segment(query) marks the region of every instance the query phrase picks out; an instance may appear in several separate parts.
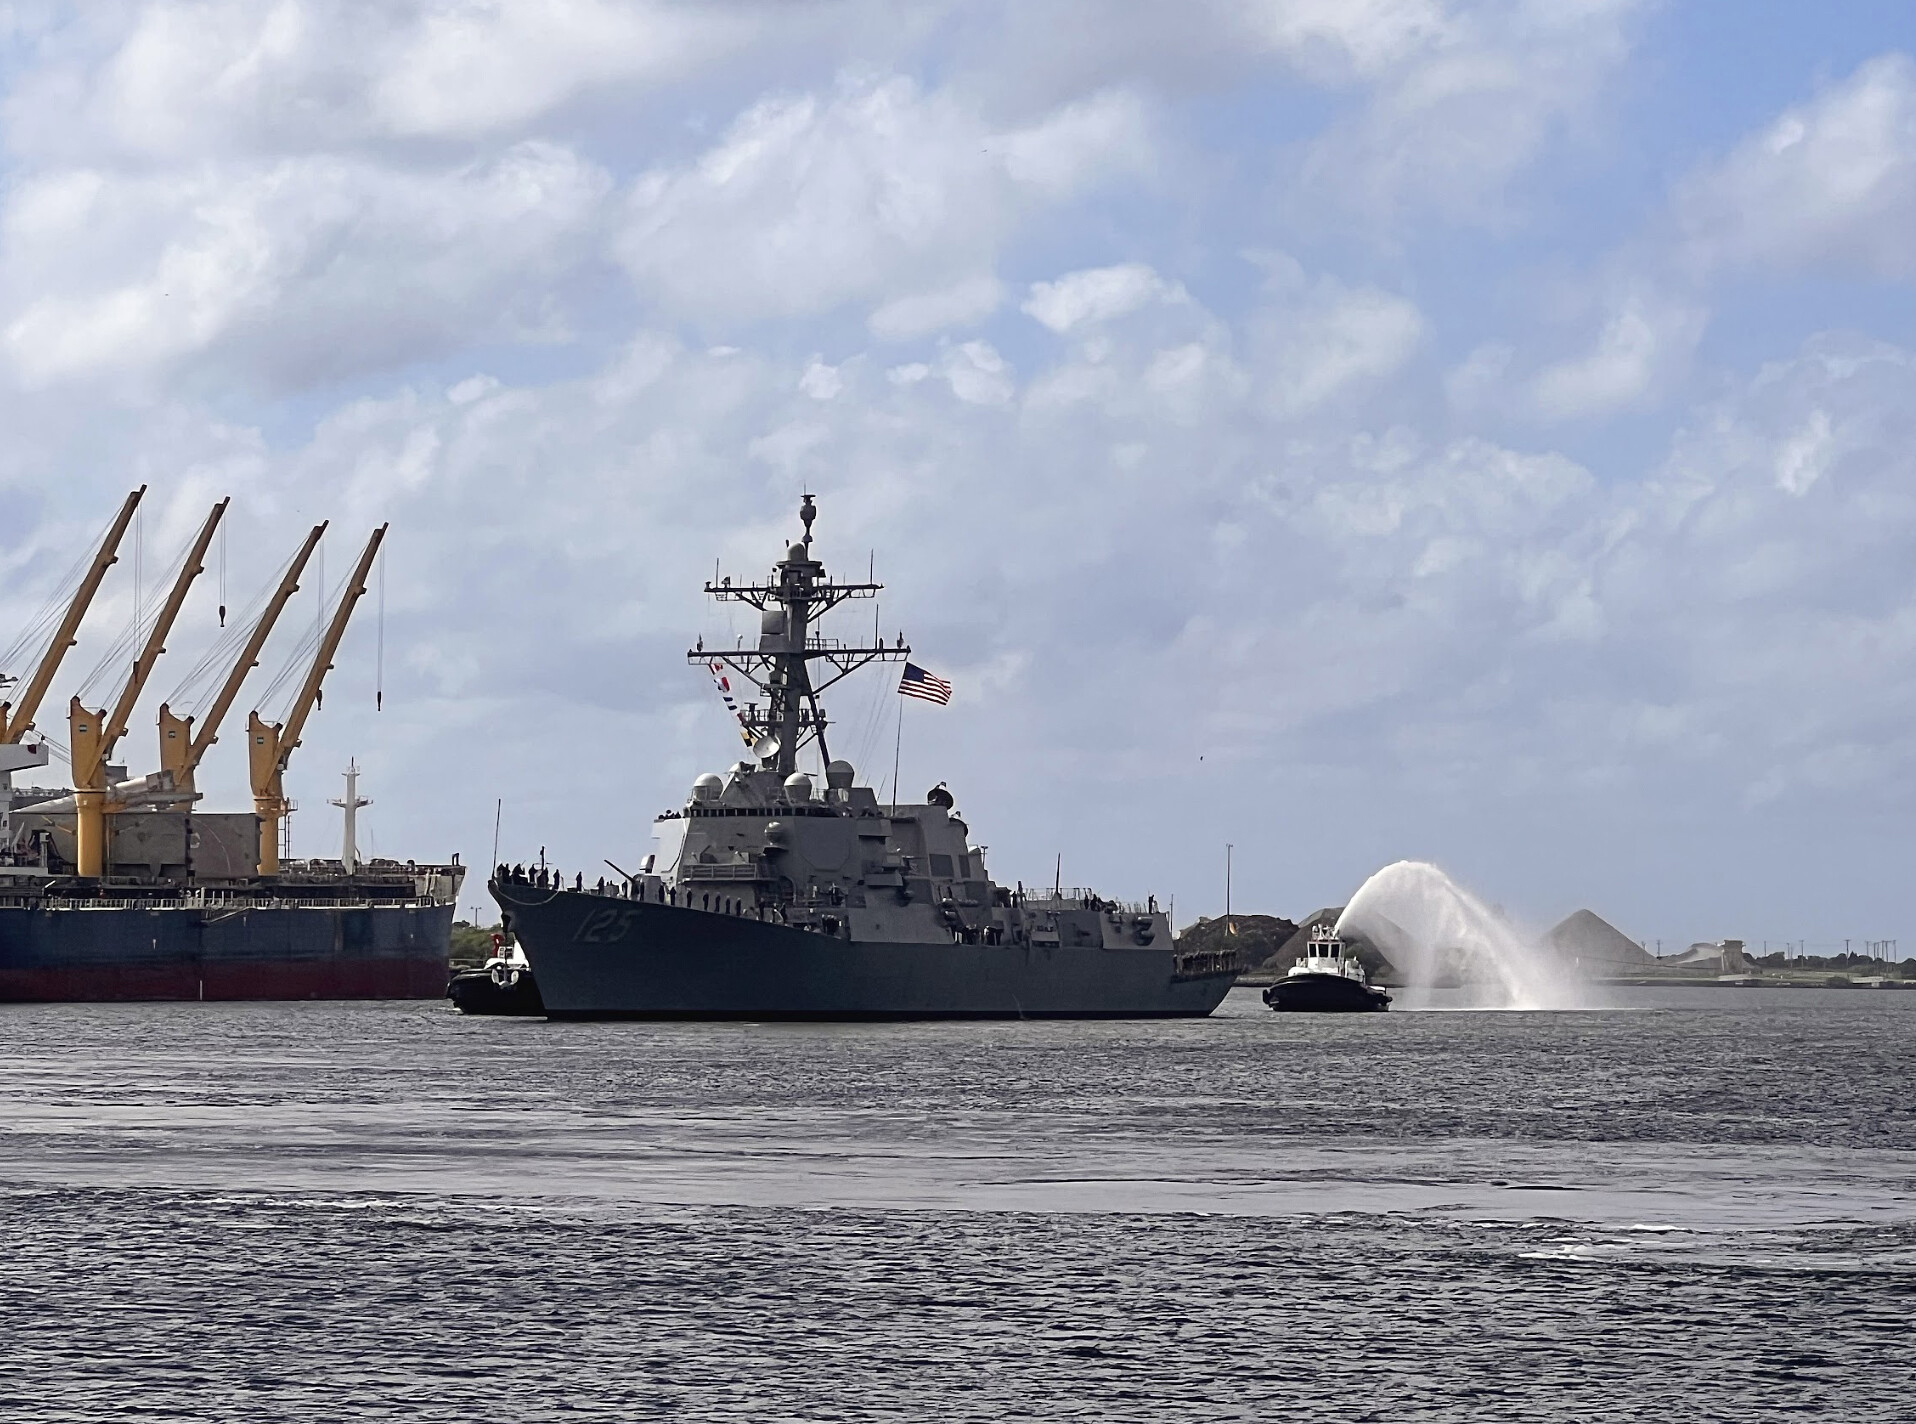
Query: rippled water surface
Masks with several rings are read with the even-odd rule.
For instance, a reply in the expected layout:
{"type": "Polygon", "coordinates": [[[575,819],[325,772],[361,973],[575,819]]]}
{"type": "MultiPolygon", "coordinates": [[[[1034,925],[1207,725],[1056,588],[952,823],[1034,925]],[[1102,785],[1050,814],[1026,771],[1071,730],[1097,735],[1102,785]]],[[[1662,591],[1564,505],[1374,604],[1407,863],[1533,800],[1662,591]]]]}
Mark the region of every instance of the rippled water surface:
{"type": "Polygon", "coordinates": [[[569,1025],[459,1018],[439,1004],[53,1006],[0,1008],[0,1419],[934,1419],[1916,1419],[1916,992],[1673,989],[1637,992],[1606,1013],[1277,1016],[1238,990],[1213,1019],[1170,1023],[835,1025],[569,1025]]]}

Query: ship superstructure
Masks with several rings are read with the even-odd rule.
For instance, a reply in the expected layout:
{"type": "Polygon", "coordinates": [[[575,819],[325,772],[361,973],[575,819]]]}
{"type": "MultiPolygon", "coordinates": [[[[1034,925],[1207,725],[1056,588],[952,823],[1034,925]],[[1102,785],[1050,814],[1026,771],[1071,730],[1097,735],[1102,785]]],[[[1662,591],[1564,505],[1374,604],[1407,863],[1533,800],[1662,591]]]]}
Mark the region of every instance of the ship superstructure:
{"type": "Polygon", "coordinates": [[[880,584],[835,582],[813,552],[814,500],[808,494],[799,511],[804,530],[762,583],[714,582],[705,589],[716,598],[747,603],[760,615],[756,642],[727,649],[693,648],[689,661],[740,675],[758,694],[735,712],[750,753],[725,772],[700,775],[685,803],[655,820],[656,847],[635,872],[610,884],[521,867],[497,866],[491,887],[537,978],[548,1014],[555,1017],[828,1018],[1159,1016],[1208,1014],[1227,992],[1238,967],[1234,953],[1179,953],[1166,915],[1152,898],[1127,904],[1086,889],[1033,891],[997,883],[943,783],[917,804],[882,803],[847,761],[831,758],[822,692],[864,665],[906,659],[905,643],[845,644],[818,631],[819,618],[842,602],[876,595],[880,584]],[[811,749],[822,775],[800,769],[800,753],[811,749]]]}
{"type": "Polygon", "coordinates": [[[23,685],[0,679],[0,825],[0,1000],[371,997],[429,997],[443,992],[453,909],[463,873],[461,866],[313,860],[282,863],[280,827],[288,807],[281,780],[357,604],[385,530],[374,530],[317,636],[311,663],[281,720],[249,717],[248,744],[254,806],[249,814],[200,811],[195,775],[327,527],[315,526],[263,602],[211,701],[197,720],[159,707],[159,771],[135,780],[113,759],[228,506],[216,503],[189,546],[150,625],[134,618],[131,669],[110,708],[74,695],[67,711],[71,788],[15,790],[14,774],[47,765],[49,741],[34,730],[37,713],[110,567],[146,490],[130,494],[65,604],[32,674],[23,685]]]}

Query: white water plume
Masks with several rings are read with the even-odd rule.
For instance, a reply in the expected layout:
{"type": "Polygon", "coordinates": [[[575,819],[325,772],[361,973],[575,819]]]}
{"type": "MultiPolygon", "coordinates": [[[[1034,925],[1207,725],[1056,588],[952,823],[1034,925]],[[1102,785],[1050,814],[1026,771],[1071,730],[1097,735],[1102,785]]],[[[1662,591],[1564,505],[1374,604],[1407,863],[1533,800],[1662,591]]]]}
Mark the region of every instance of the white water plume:
{"type": "Polygon", "coordinates": [[[1337,920],[1336,933],[1368,941],[1404,976],[1406,986],[1456,988],[1463,996],[1458,1006],[1539,1010],[1581,1007],[1584,986],[1572,966],[1544,946],[1523,935],[1502,916],[1429,862],[1400,861],[1375,872],[1358,890],[1337,920]]]}

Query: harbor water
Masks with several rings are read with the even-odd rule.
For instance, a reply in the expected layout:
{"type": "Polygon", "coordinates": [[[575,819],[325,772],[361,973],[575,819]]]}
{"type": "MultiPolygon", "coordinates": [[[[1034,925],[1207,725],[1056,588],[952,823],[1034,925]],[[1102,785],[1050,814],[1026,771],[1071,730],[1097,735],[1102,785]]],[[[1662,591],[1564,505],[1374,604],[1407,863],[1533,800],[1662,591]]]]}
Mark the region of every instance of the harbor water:
{"type": "Polygon", "coordinates": [[[41,1005],[0,1008],[1,1419],[1204,1420],[1770,1419],[1908,1420],[1916,1408],[1916,992],[1671,988],[1626,991],[1605,1011],[1275,1016],[1242,989],[1202,1021],[876,1024],[571,1024],[462,1018],[436,1003],[41,1005]]]}

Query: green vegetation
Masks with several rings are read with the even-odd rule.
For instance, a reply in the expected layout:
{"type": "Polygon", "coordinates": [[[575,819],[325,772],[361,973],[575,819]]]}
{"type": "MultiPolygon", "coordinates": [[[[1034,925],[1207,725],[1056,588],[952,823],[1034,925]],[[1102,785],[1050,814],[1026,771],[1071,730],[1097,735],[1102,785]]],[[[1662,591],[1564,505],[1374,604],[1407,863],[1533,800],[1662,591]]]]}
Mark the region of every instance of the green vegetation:
{"type": "Polygon", "coordinates": [[[500,927],[481,928],[465,921],[454,921],[451,932],[451,959],[456,963],[480,966],[494,954],[492,935],[500,932],[500,927]]]}
{"type": "Polygon", "coordinates": [[[1883,976],[1916,979],[1916,958],[1893,962],[1855,953],[1826,956],[1803,956],[1787,957],[1781,951],[1761,956],[1747,956],[1751,965],[1767,970],[1803,974],[1825,971],[1855,977],[1883,976]]]}

